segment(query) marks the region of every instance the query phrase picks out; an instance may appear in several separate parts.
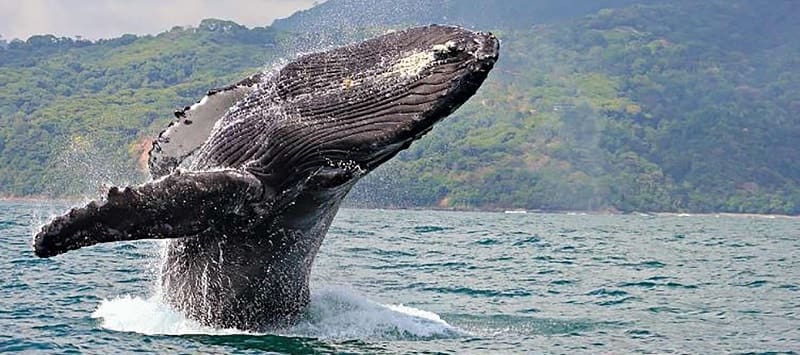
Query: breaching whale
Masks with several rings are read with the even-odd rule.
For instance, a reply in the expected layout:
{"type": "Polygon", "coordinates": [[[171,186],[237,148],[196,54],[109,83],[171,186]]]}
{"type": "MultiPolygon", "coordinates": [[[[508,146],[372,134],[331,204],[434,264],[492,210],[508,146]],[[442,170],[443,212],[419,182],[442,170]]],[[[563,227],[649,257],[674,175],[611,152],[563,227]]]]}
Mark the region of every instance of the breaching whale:
{"type": "Polygon", "coordinates": [[[106,197],[51,220],[33,239],[34,253],[43,258],[99,243],[145,239],[168,239],[161,277],[164,299],[189,317],[209,326],[259,331],[291,324],[309,304],[309,275],[314,258],[343,198],[359,179],[427,133],[433,125],[456,110],[478,90],[499,57],[499,42],[493,35],[450,26],[433,25],[394,32],[348,46],[300,57],[273,72],[257,74],[230,86],[210,91],[200,102],[175,113],[176,119],[154,142],[148,163],[153,180],[138,186],[110,189],[106,197]]]}

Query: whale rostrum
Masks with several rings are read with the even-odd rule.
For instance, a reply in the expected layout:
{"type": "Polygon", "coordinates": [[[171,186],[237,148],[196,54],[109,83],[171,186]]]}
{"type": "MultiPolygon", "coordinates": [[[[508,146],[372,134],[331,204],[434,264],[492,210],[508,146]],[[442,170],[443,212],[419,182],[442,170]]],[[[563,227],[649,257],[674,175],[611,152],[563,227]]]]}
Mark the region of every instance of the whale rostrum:
{"type": "Polygon", "coordinates": [[[254,75],[227,87],[210,91],[201,101],[176,112],[176,120],[156,139],[150,152],[149,167],[153,180],[138,186],[110,189],[106,197],[51,220],[33,239],[34,254],[43,258],[99,243],[145,239],[168,239],[160,277],[165,300],[189,317],[209,326],[260,331],[293,323],[309,303],[309,279],[312,263],[343,198],[359,179],[427,133],[433,125],[456,110],[478,90],[499,57],[499,41],[492,35],[456,27],[434,25],[398,31],[340,48],[302,56],[279,69],[254,75]]]}

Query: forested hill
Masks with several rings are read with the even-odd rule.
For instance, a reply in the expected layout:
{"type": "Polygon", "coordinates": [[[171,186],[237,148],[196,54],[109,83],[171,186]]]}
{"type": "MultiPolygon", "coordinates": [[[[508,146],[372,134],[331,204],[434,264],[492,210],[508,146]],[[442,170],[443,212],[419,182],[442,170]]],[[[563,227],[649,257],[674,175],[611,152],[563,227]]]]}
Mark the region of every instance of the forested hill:
{"type": "Polygon", "coordinates": [[[8,43],[0,54],[0,194],[12,195],[81,193],[103,184],[136,180],[137,157],[147,148],[147,140],[166,123],[173,109],[197,100],[207,88],[223,85],[301,49],[330,44],[420,22],[458,23],[495,31],[503,42],[501,61],[475,98],[417,143],[357,186],[350,203],[363,205],[419,207],[580,209],[634,211],[717,211],[799,214],[800,210],[800,45],[800,3],[793,1],[679,1],[673,2],[605,0],[599,2],[447,0],[439,8],[418,0],[377,1],[331,0],[266,28],[247,29],[230,22],[209,20],[192,29],[177,28],[157,36],[128,36],[96,43],[44,36],[8,43]]]}
{"type": "Polygon", "coordinates": [[[572,0],[568,2],[548,0],[448,0],[433,1],[427,0],[331,0],[323,3],[309,10],[301,11],[286,19],[276,20],[272,27],[293,32],[338,34],[343,31],[349,31],[372,27],[423,25],[434,23],[450,23],[475,28],[527,29],[536,24],[550,23],[588,15],[606,8],[619,8],[634,4],[652,3],[657,0],[572,0]]]}
{"type": "Polygon", "coordinates": [[[226,85],[261,69],[279,56],[280,35],[268,28],[249,29],[229,21],[205,20],[196,28],[176,28],[156,36],[126,35],[116,39],[93,42],[54,37],[50,35],[34,36],[25,41],[13,40],[0,54],[0,194],[20,196],[96,193],[102,184],[140,181],[144,176],[138,165],[139,154],[149,149],[149,140],[168,123],[175,109],[194,103],[209,89],[226,85]]]}
{"type": "Polygon", "coordinates": [[[720,211],[800,214],[800,42],[794,39],[800,32],[800,3],[791,1],[687,1],[607,10],[566,23],[500,32],[503,40],[502,58],[489,83],[467,107],[400,158],[400,162],[387,169],[381,181],[374,179],[359,191],[384,189],[382,202],[452,206],[484,206],[553,209],[606,209],[628,211],[720,211]]]}

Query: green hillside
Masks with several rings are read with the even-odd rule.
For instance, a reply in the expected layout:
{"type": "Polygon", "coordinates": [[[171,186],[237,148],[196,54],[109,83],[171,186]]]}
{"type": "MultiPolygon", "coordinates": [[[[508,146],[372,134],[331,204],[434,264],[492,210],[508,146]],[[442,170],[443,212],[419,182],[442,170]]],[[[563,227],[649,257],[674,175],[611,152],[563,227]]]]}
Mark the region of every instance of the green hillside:
{"type": "Polygon", "coordinates": [[[418,143],[368,186],[361,185],[357,195],[366,200],[407,206],[437,204],[441,206],[470,207],[671,211],[718,211],[798,214],[800,205],[800,131],[800,42],[790,39],[800,33],[800,23],[790,14],[799,9],[797,2],[774,2],[768,4],[743,1],[673,5],[639,6],[610,10],[564,24],[503,32],[503,57],[488,86],[449,122],[434,130],[428,140],[418,143]]]}
{"type": "Polygon", "coordinates": [[[503,42],[501,61],[474,99],[423,139],[358,185],[349,203],[367,206],[576,209],[638,211],[717,211],[799,214],[800,210],[800,56],[800,23],[793,14],[800,13],[800,3],[789,1],[686,1],[632,5],[635,1],[578,2],[568,7],[556,1],[490,1],[471,8],[468,0],[446,0],[441,7],[404,7],[415,11],[392,11],[415,1],[381,1],[369,8],[358,0],[331,0],[267,28],[248,29],[229,22],[206,20],[196,29],[177,28],[157,36],[128,36],[95,43],[44,36],[8,43],[0,54],[0,195],[23,195],[95,193],[102,184],[140,180],[136,160],[147,147],[146,139],[163,127],[173,109],[196,101],[206,90],[232,81],[299,50],[322,47],[414,23],[443,22],[458,23],[495,31],[503,42]]]}
{"type": "Polygon", "coordinates": [[[174,110],[197,101],[209,89],[230,83],[262,68],[264,64],[276,59],[278,35],[273,31],[265,28],[249,29],[231,22],[207,20],[194,29],[176,28],[156,36],[138,37],[131,35],[95,43],[50,36],[35,36],[25,41],[12,41],[0,55],[0,195],[71,194],[97,190],[100,183],[121,183],[114,180],[136,181],[143,177],[136,167],[138,154],[148,148],[145,141],[164,128],[174,110]],[[87,169],[92,169],[91,181],[81,180],[87,169]]]}
{"type": "Polygon", "coordinates": [[[654,3],[656,0],[570,0],[567,5],[563,1],[543,0],[443,0],[439,1],[421,0],[383,0],[379,1],[367,0],[335,0],[325,2],[311,9],[299,12],[288,18],[276,20],[272,27],[282,30],[305,33],[312,32],[332,33],[368,27],[425,25],[435,23],[448,23],[477,28],[527,29],[536,24],[549,23],[584,16],[606,8],[619,8],[634,4],[654,3]]]}

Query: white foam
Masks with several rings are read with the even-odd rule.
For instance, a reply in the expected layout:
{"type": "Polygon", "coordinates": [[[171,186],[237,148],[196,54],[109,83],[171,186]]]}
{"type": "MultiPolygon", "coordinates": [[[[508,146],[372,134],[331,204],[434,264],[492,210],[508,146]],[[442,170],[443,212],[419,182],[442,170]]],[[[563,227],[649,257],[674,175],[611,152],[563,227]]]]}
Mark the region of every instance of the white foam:
{"type": "Polygon", "coordinates": [[[235,330],[222,330],[205,327],[192,320],[186,318],[181,313],[164,304],[156,295],[148,299],[126,295],[110,300],[104,300],[93,313],[92,318],[102,319],[102,327],[110,330],[126,332],[133,332],[151,335],[161,334],[166,335],[201,334],[217,334],[222,335],[237,334],[246,332],[235,330]]]}
{"type": "Polygon", "coordinates": [[[314,294],[308,313],[305,318],[289,330],[289,334],[319,338],[348,339],[385,339],[433,338],[452,337],[466,334],[460,330],[450,325],[434,313],[401,305],[385,305],[370,300],[344,287],[327,287],[314,294]]]}
{"type": "MultiPolygon", "coordinates": [[[[450,325],[434,313],[401,305],[385,305],[370,300],[344,287],[325,287],[315,291],[308,312],[295,326],[275,333],[279,335],[311,337],[322,339],[372,339],[389,340],[427,338],[447,338],[460,336],[466,333],[450,325]]],[[[203,326],[192,320],[188,319],[155,296],[148,298],[127,295],[108,300],[103,300],[91,316],[101,320],[101,326],[109,330],[140,333],[150,335],[160,334],[167,335],[202,334],[217,335],[244,334],[258,335],[234,329],[215,329],[203,326]]]]}

